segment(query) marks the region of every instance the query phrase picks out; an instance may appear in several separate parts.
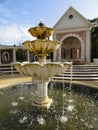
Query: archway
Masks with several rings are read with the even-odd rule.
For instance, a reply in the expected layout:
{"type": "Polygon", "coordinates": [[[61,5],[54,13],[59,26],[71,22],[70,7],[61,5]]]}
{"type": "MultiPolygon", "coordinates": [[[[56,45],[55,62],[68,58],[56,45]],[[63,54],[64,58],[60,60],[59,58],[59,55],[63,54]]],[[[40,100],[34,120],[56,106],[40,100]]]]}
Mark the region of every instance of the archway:
{"type": "Polygon", "coordinates": [[[61,48],[61,59],[64,60],[66,59],[67,60],[81,59],[81,44],[78,38],[71,36],[69,37],[67,37],[67,38],[63,40],[61,48]]]}
{"type": "Polygon", "coordinates": [[[2,55],[2,60],[5,62],[9,61],[10,57],[10,56],[9,52],[5,51],[4,51],[2,55]]]}

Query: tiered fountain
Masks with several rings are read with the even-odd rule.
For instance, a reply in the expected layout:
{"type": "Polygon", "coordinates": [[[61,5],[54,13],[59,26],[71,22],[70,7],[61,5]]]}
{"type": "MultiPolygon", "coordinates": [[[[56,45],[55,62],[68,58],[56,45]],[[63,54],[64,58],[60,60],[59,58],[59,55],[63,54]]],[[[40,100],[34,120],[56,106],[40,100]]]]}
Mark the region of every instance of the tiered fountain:
{"type": "Polygon", "coordinates": [[[34,27],[32,27],[28,30],[32,36],[37,37],[37,39],[32,41],[25,41],[23,44],[24,47],[31,52],[36,53],[34,54],[38,57],[39,61],[37,62],[28,63],[28,62],[19,63],[19,62],[14,63],[15,68],[23,75],[27,76],[31,76],[33,81],[35,81],[37,84],[37,93],[34,101],[34,105],[39,106],[45,107],[49,107],[52,102],[52,98],[51,100],[48,96],[48,87],[47,89],[48,84],[51,80],[54,75],[56,75],[60,74],[65,71],[66,71],[67,68],[73,64],[70,62],[65,62],[63,63],[59,62],[60,63],[54,62],[46,62],[46,58],[50,52],[53,52],[57,50],[60,45],[60,42],[58,41],[53,41],[49,40],[49,37],[54,34],[54,30],[51,28],[46,27],[43,22],[40,22],[38,26],[34,27]]]}
{"type": "Polygon", "coordinates": [[[56,41],[52,41],[47,38],[53,34],[53,29],[51,28],[45,27],[43,23],[40,23],[37,27],[31,28],[30,27],[29,31],[33,36],[37,37],[37,39],[33,41],[27,41],[23,43],[24,47],[28,50],[34,53],[38,57],[39,61],[33,62],[32,63],[26,62],[21,63],[17,62],[13,64],[19,72],[23,75],[32,77],[32,81],[36,82],[37,86],[37,88],[35,84],[36,83],[28,83],[12,86],[14,87],[9,87],[5,89],[0,89],[0,126],[1,130],[22,130],[20,129],[27,130],[81,130],[98,130],[98,90],[93,88],[79,85],[74,85],[74,83],[71,87],[72,75],[71,78],[70,83],[66,83],[62,79],[63,83],[58,82],[50,82],[52,79],[54,75],[57,75],[65,71],[68,67],[72,65],[72,63],[68,62],[63,63],[59,62],[59,63],[54,62],[46,63],[46,58],[48,54],[48,53],[56,51],[60,45],[60,42],[56,41]],[[52,102],[52,98],[51,100],[48,96],[48,90],[49,92],[49,96],[53,98],[53,104],[52,102]],[[47,111],[43,107],[49,108],[50,104],[51,106],[47,111]],[[41,106],[39,107],[34,107],[36,106],[41,106]],[[48,86],[49,81],[50,83],[48,86]]]}

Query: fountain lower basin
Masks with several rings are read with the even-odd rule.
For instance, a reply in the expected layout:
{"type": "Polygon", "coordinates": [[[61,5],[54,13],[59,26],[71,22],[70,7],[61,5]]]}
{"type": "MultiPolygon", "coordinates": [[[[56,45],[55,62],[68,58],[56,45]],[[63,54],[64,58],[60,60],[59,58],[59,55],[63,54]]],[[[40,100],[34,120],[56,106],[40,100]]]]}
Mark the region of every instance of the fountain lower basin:
{"type": "Polygon", "coordinates": [[[41,107],[45,107],[49,108],[52,102],[52,98],[51,100],[48,96],[48,89],[47,87],[49,83],[52,79],[53,76],[56,75],[60,74],[67,70],[72,64],[71,62],[59,63],[56,62],[46,63],[43,64],[38,62],[29,63],[27,62],[19,63],[17,62],[13,64],[18,71],[23,75],[32,77],[32,81],[36,82],[37,84],[37,90],[36,97],[34,101],[34,105],[41,106],[41,107]]]}
{"type": "Polygon", "coordinates": [[[68,67],[69,67],[73,64],[70,62],[64,62],[62,63],[58,62],[60,63],[54,62],[46,63],[42,64],[38,62],[31,62],[33,63],[25,62],[21,63],[19,62],[15,62],[17,63],[13,63],[13,64],[15,67],[19,72],[20,73],[23,75],[32,77],[33,82],[34,81],[41,80],[48,81],[55,75],[61,74],[62,73],[68,69],[68,67]]]}

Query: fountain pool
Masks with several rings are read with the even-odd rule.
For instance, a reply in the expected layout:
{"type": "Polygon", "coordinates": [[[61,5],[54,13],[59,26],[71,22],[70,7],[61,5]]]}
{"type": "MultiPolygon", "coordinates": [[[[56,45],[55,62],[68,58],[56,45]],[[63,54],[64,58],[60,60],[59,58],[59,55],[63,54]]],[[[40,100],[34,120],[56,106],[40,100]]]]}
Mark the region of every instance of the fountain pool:
{"type": "Polygon", "coordinates": [[[53,101],[50,108],[49,109],[41,107],[37,107],[32,104],[37,91],[36,83],[27,83],[14,86],[4,89],[0,89],[0,130],[51,130],[98,130],[98,90],[84,86],[76,85],[73,84],[70,89],[70,85],[67,83],[54,82],[50,82],[48,85],[49,96],[52,97],[53,101]]]}

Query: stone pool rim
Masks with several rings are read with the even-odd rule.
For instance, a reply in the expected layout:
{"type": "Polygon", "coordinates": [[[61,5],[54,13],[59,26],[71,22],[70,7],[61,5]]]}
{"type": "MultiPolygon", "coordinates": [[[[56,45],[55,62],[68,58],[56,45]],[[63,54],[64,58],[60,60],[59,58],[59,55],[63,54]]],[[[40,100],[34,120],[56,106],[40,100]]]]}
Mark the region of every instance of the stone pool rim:
{"type": "MultiPolygon", "coordinates": [[[[9,87],[23,83],[27,83],[32,82],[32,77],[24,77],[26,76],[19,77],[21,76],[17,77],[13,77],[15,76],[11,77],[9,75],[9,78],[7,77],[8,78],[4,77],[6,78],[1,78],[0,81],[0,89],[4,88],[9,87]]],[[[98,80],[91,80],[93,81],[88,80],[82,81],[84,80],[80,81],[79,80],[77,81],[73,80],[72,83],[72,84],[81,85],[92,88],[97,89],[98,89],[98,80]]],[[[71,82],[68,80],[63,80],[65,81],[59,80],[52,80],[55,82],[71,82]]]]}

